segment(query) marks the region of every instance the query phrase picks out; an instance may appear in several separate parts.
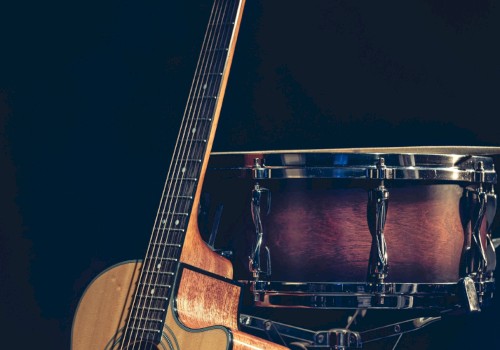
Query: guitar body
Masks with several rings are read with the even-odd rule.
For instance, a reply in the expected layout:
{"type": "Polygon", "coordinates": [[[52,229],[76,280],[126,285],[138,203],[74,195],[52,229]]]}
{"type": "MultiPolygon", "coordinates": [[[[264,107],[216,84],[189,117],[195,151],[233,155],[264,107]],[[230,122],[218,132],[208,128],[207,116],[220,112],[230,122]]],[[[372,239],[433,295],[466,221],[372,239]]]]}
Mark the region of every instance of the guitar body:
{"type": "Polygon", "coordinates": [[[229,281],[186,265],[181,265],[176,285],[176,295],[170,304],[159,345],[144,343],[130,347],[122,347],[121,340],[140,274],[141,262],[131,261],[117,265],[103,272],[89,285],[79,304],[73,325],[71,345],[72,350],[116,350],[120,349],[139,350],[195,350],[204,349],[223,350],[227,349],[242,350],[252,349],[281,350],[286,348],[253,336],[237,331],[237,317],[240,288],[229,281]]]}

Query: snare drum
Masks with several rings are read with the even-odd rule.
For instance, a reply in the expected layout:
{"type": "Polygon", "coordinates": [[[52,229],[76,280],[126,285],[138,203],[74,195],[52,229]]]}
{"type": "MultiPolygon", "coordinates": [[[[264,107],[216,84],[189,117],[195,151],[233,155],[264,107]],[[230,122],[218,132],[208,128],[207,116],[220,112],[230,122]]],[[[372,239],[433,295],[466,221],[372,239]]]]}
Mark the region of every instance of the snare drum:
{"type": "Polygon", "coordinates": [[[492,273],[495,263],[488,252],[494,251],[488,231],[496,206],[496,196],[493,190],[496,179],[493,162],[490,157],[449,154],[395,153],[346,153],[324,150],[307,151],[282,151],[212,154],[203,188],[212,207],[223,206],[220,222],[215,218],[223,248],[232,251],[236,278],[249,286],[257,306],[332,308],[389,308],[446,307],[459,301],[461,287],[467,298],[476,293],[479,303],[491,297],[493,286],[492,273]]]}

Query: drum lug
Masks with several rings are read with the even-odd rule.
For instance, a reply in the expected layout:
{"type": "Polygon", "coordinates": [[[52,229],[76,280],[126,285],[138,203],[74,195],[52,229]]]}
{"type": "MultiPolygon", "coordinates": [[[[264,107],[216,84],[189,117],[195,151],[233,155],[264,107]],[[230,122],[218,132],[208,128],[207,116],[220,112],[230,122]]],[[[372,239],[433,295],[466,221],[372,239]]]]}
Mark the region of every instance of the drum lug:
{"type": "Polygon", "coordinates": [[[252,175],[254,179],[265,179],[270,178],[270,172],[271,170],[265,167],[263,158],[261,162],[261,158],[254,158],[254,163],[252,169],[252,175]]]}
{"type": "MultiPolygon", "coordinates": [[[[496,265],[495,247],[492,243],[490,232],[496,209],[496,195],[492,190],[486,194],[484,187],[484,166],[483,162],[479,162],[475,175],[475,179],[479,182],[476,189],[465,188],[461,201],[461,216],[464,229],[465,241],[461,276],[466,277],[471,277],[481,284],[481,283],[487,275],[491,275],[496,265]],[[481,232],[482,223],[485,218],[487,223],[486,242],[481,232]]],[[[483,292],[480,287],[478,291],[480,304],[482,301],[483,292]]]]}
{"type": "Polygon", "coordinates": [[[492,186],[490,191],[487,195],[486,210],[487,233],[486,238],[486,254],[487,262],[486,271],[488,279],[493,277],[493,273],[496,268],[496,255],[495,246],[494,242],[492,238],[492,229],[493,221],[495,217],[497,206],[497,197],[494,191],[494,187],[492,186]]]}
{"type": "MultiPolygon", "coordinates": [[[[368,192],[367,214],[368,227],[372,236],[372,242],[369,260],[368,273],[368,283],[373,283],[374,291],[383,292],[383,285],[388,272],[388,258],[386,242],[384,235],[384,230],[387,214],[388,206],[389,192],[384,185],[384,181],[381,179],[380,184],[377,188],[373,189],[368,192]]],[[[384,159],[380,158],[376,168],[380,170],[385,169],[384,159]]]]}
{"type": "Polygon", "coordinates": [[[477,192],[477,196],[474,204],[473,219],[474,226],[472,232],[473,237],[474,257],[474,269],[472,272],[477,274],[479,276],[483,274],[485,270],[487,264],[487,260],[485,251],[485,247],[483,238],[481,234],[481,225],[485,214],[486,208],[486,194],[483,190],[481,185],[477,192]]]}
{"type": "Polygon", "coordinates": [[[366,169],[366,177],[369,179],[377,179],[379,180],[390,179],[394,178],[394,173],[393,169],[389,168],[386,167],[385,160],[383,157],[380,157],[377,162],[378,163],[374,166],[376,167],[371,167],[366,169]]]}
{"type": "MultiPolygon", "coordinates": [[[[487,212],[489,212],[487,219],[491,218],[491,209],[488,210],[488,206],[487,202],[489,198],[487,194],[484,190],[484,166],[483,162],[479,162],[476,172],[476,179],[478,182],[478,187],[473,198],[472,228],[473,266],[472,274],[475,274],[480,283],[483,279],[488,263],[485,248],[485,243],[482,235],[481,234],[481,227],[487,212]]],[[[496,204],[492,197],[493,204],[489,204],[496,207],[496,204]]]]}
{"type": "Polygon", "coordinates": [[[264,273],[268,278],[271,274],[271,257],[269,248],[265,245],[266,255],[266,269],[264,272],[261,268],[261,249],[264,235],[261,215],[262,195],[265,194],[266,196],[267,207],[266,214],[270,214],[271,204],[271,192],[266,188],[261,187],[257,182],[252,191],[251,210],[252,218],[255,226],[256,240],[255,245],[253,249],[252,254],[249,258],[249,269],[255,280],[259,280],[261,273],[264,273]]]}

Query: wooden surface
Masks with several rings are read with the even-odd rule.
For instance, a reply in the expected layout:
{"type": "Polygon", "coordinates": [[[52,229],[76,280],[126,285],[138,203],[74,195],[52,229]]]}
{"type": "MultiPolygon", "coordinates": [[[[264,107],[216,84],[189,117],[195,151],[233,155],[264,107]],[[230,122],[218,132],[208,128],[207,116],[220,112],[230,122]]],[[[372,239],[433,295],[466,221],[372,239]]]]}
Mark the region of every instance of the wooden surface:
{"type": "MultiPolygon", "coordinates": [[[[237,317],[239,288],[234,285],[185,269],[180,283],[176,314],[169,308],[159,349],[171,349],[168,344],[174,344],[172,349],[181,350],[200,350],[204,349],[223,350],[230,348],[231,341],[235,341],[234,350],[258,349],[281,350],[285,348],[237,330],[237,317]],[[178,318],[186,322],[185,326],[178,318]],[[230,331],[227,327],[235,329],[230,331]]],[[[86,291],[79,304],[73,324],[71,350],[107,349],[117,350],[120,345],[119,340],[123,333],[142,264],[137,262],[127,262],[108,269],[95,279],[86,291]]]]}
{"type": "MultiPolygon", "coordinates": [[[[261,186],[270,188],[272,195],[272,206],[270,215],[263,215],[264,231],[264,244],[271,248],[272,274],[270,281],[362,282],[366,280],[369,255],[372,237],[368,229],[366,211],[368,197],[366,188],[351,185],[339,188],[334,180],[317,181],[295,180],[260,181],[261,186]]],[[[402,186],[389,186],[390,197],[385,229],[389,266],[387,281],[431,283],[458,281],[460,261],[464,242],[464,232],[460,218],[459,205],[462,190],[461,186],[434,184],[426,185],[413,183],[402,186]]],[[[235,279],[251,279],[248,270],[248,256],[255,239],[255,232],[250,213],[250,196],[253,182],[239,179],[224,181],[225,194],[221,194],[219,184],[209,183],[206,190],[214,189],[210,193],[213,207],[223,202],[225,209],[221,221],[219,247],[227,242],[231,246],[223,248],[234,250],[235,279]]]]}
{"type": "MultiPolygon", "coordinates": [[[[233,350],[255,350],[259,349],[266,350],[283,350],[287,348],[278,345],[254,336],[245,333],[238,330],[238,313],[240,289],[237,285],[231,284],[201,273],[185,268],[182,273],[182,276],[176,298],[176,309],[179,322],[185,326],[192,329],[201,329],[215,325],[223,326],[231,331],[233,342],[233,350]]],[[[195,347],[185,349],[217,349],[206,345],[199,348],[195,347]]]]}
{"type": "Polygon", "coordinates": [[[107,349],[113,349],[108,344],[115,342],[120,335],[126,323],[133,296],[141,267],[140,263],[132,262],[119,265],[107,270],[97,277],[87,289],[81,299],[74,319],[72,333],[72,350],[107,349]]]}
{"type": "Polygon", "coordinates": [[[225,283],[212,277],[198,273],[189,269],[183,269],[181,282],[177,294],[176,303],[176,307],[180,321],[189,328],[202,328],[217,324],[225,326],[229,328],[237,329],[238,325],[237,315],[238,311],[238,305],[240,294],[240,287],[229,283],[225,283]]]}

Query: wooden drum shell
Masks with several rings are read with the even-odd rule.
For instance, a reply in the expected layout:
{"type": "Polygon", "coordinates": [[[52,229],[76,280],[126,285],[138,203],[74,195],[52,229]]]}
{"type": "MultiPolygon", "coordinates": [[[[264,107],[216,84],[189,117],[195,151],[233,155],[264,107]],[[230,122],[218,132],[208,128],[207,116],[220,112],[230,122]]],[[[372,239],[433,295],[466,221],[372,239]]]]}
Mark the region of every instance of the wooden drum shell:
{"type": "MultiPolygon", "coordinates": [[[[373,174],[373,161],[381,157],[386,159],[390,177],[382,181],[389,193],[388,208],[384,232],[388,257],[388,274],[384,281],[399,283],[456,283],[464,274],[464,251],[471,243],[471,223],[464,225],[467,209],[462,205],[464,193],[474,194],[478,187],[475,172],[479,164],[484,164],[486,171],[486,187],[497,182],[491,158],[473,156],[409,154],[341,154],[322,152],[302,152],[290,151],[246,154],[221,154],[212,159],[209,165],[203,189],[204,195],[201,202],[200,227],[208,239],[216,206],[223,205],[216,248],[233,252],[235,280],[253,280],[249,267],[249,258],[256,241],[256,232],[251,213],[252,190],[257,183],[271,193],[271,210],[267,216],[267,200],[262,199],[261,214],[264,233],[261,258],[261,269],[266,270],[265,246],[270,250],[272,275],[261,280],[295,282],[366,282],[372,240],[367,217],[368,193],[382,183],[379,179],[368,178],[368,174],[373,174]],[[251,164],[255,158],[260,158],[262,163],[251,164]]],[[[483,219],[481,229],[482,241],[486,241],[486,223],[483,219]]]]}
{"type": "MultiPolygon", "coordinates": [[[[367,277],[369,256],[372,238],[367,225],[367,189],[360,187],[339,188],[339,180],[319,180],[289,179],[258,181],[261,186],[269,189],[272,194],[271,211],[269,215],[263,214],[264,244],[270,248],[272,271],[271,280],[278,281],[311,282],[364,282],[367,277]]],[[[457,281],[464,242],[464,231],[461,223],[459,205],[463,190],[458,184],[408,184],[392,187],[388,184],[390,195],[385,232],[389,265],[388,282],[435,283],[457,281]]],[[[248,269],[248,258],[255,240],[255,230],[251,217],[250,209],[251,191],[255,181],[238,179],[225,180],[223,192],[216,184],[215,178],[206,180],[204,192],[209,194],[211,205],[224,204],[218,242],[229,242],[222,248],[232,250],[234,254],[235,279],[252,279],[248,269]]]]}

